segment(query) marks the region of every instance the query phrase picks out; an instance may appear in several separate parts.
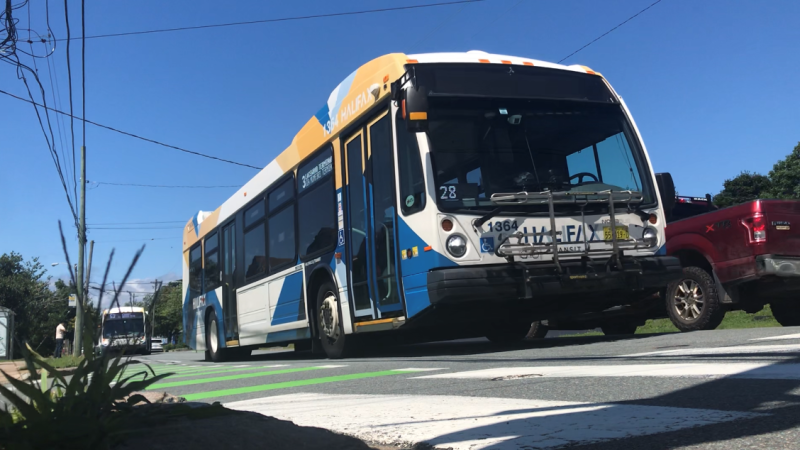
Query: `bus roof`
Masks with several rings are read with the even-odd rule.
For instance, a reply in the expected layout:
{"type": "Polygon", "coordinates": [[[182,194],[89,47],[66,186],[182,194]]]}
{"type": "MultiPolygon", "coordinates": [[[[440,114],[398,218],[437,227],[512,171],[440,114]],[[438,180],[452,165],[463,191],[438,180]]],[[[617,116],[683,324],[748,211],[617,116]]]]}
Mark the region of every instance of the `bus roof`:
{"type": "MultiPolygon", "coordinates": [[[[326,143],[333,140],[335,160],[338,160],[338,140],[334,140],[340,130],[356,120],[390,94],[390,84],[403,75],[407,64],[447,63],[503,64],[533,66],[600,75],[585,66],[575,65],[568,66],[520,57],[492,54],[480,51],[433,53],[408,55],[397,53],[381,56],[359,67],[334,88],[325,104],[300,130],[286,149],[214,211],[200,211],[187,222],[183,234],[183,247],[184,253],[205,235],[227,219],[256,195],[260,193],[282,176],[292,170],[303,160],[326,143]]],[[[334,171],[336,190],[342,187],[341,173],[334,171]]],[[[188,265],[188,254],[184,254],[184,258],[188,265]]]]}
{"type": "Polygon", "coordinates": [[[103,311],[103,314],[116,314],[120,313],[145,312],[145,308],[141,307],[121,306],[107,309],[103,311]]]}

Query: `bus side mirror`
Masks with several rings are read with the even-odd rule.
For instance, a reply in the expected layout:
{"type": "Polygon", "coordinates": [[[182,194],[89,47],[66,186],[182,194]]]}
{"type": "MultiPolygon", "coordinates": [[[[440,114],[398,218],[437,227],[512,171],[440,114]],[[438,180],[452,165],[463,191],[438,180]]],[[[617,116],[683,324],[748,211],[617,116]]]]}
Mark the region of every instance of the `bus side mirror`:
{"type": "Polygon", "coordinates": [[[674,183],[670,173],[658,173],[655,174],[658,187],[660,194],[660,198],[664,211],[666,222],[671,220],[674,207],[676,200],[676,193],[674,183]]]}
{"type": "Polygon", "coordinates": [[[426,132],[428,129],[428,100],[426,90],[424,86],[410,86],[405,91],[405,97],[401,102],[401,111],[409,132],[426,132]]]}

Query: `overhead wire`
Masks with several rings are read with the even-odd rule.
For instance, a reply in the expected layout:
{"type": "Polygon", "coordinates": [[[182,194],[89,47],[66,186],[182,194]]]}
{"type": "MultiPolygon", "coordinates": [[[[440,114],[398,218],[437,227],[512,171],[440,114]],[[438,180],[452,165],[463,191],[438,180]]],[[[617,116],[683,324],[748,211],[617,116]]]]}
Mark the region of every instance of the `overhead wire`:
{"type": "MultiPolygon", "coordinates": [[[[68,91],[70,124],[71,142],[73,169],[73,175],[76,174],[76,160],[74,126],[74,119],[72,80],[70,49],[70,37],[71,35],[69,21],[69,13],[67,0],[64,0],[65,19],[66,33],[67,37],[66,42],[66,63],[68,79],[68,91]]],[[[75,182],[73,187],[76,201],[78,197],[77,192],[77,182],[75,182]]],[[[76,175],[73,177],[77,179],[76,175]]]]}
{"type": "Polygon", "coordinates": [[[15,6],[11,5],[11,0],[7,0],[5,9],[0,12],[0,22],[4,23],[6,35],[0,44],[0,60],[16,67],[17,78],[23,80],[29,99],[18,98],[34,105],[34,109],[41,129],[45,138],[49,152],[56,168],[57,174],[64,190],[70,210],[77,227],[77,214],[65,178],[55,144],[55,138],[50,119],[46,93],[36,70],[22,63],[17,53],[18,49],[17,42],[19,38],[17,24],[19,20],[12,16],[13,11],[27,5],[27,0],[15,6]],[[39,88],[42,104],[38,104],[34,99],[26,72],[30,73],[39,88]],[[44,109],[44,120],[39,111],[39,106],[44,109]],[[47,123],[47,129],[45,129],[45,119],[47,123]]]}
{"type": "Polygon", "coordinates": [[[559,64],[569,58],[591,45],[625,24],[651,8],[663,0],[656,0],[656,1],[627,19],[604,33],[588,43],[573,52],[565,57],[558,61],[559,64]]]}
{"type": "Polygon", "coordinates": [[[86,36],[86,39],[93,39],[137,35],[172,32],[203,29],[247,25],[282,22],[334,17],[369,14],[395,11],[421,9],[470,3],[477,3],[489,0],[456,0],[452,1],[424,4],[354,11],[289,17],[225,23],[160,29],[105,34],[99,35],[86,36]]]}
{"type": "Polygon", "coordinates": [[[183,188],[198,189],[221,188],[240,188],[240,185],[157,185],[145,184],[125,183],[121,183],[87,180],[87,183],[93,183],[98,185],[123,186],[137,187],[158,188],[183,188]]]}
{"type": "MultiPolygon", "coordinates": [[[[119,133],[124,135],[169,148],[190,154],[218,161],[259,170],[263,168],[255,166],[226,159],[190,150],[144,137],[109,126],[98,123],[90,120],[77,117],[69,113],[49,107],[45,107],[46,109],[75,119],[84,121],[95,126],[119,133]]],[[[30,103],[44,108],[44,106],[35,102],[0,89],[0,93],[22,101],[30,103]]]]}

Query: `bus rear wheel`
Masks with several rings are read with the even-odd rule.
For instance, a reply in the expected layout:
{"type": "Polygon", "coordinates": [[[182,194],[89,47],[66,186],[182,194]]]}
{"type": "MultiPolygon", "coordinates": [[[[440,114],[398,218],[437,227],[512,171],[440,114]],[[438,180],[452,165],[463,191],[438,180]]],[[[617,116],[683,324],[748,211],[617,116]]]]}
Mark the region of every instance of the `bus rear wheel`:
{"type": "Polygon", "coordinates": [[[317,295],[316,308],[316,316],[317,330],[321,345],[328,358],[337,359],[345,357],[349,352],[352,343],[346,342],[353,338],[344,334],[337,292],[337,290],[332,282],[325,282],[320,288],[317,295]]]}
{"type": "Polygon", "coordinates": [[[492,343],[498,345],[511,345],[523,341],[527,335],[531,328],[531,323],[527,322],[523,322],[521,323],[505,323],[496,325],[487,331],[485,337],[492,343]]]}
{"type": "Polygon", "coordinates": [[[214,311],[212,310],[207,318],[205,331],[206,347],[206,361],[221,362],[225,361],[225,349],[221,348],[219,344],[219,333],[218,320],[214,311]]]}

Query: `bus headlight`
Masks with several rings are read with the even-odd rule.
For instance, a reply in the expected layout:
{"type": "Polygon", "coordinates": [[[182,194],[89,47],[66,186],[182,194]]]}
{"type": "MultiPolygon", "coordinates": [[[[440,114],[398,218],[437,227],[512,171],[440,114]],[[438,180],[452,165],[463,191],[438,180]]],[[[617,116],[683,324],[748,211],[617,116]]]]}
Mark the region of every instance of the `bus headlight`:
{"type": "Polygon", "coordinates": [[[653,247],[657,245],[658,241],[658,233],[654,228],[648,227],[643,230],[642,239],[645,245],[649,247],[653,247]]]}
{"type": "Polygon", "coordinates": [[[467,243],[465,238],[460,235],[456,234],[449,237],[446,242],[446,247],[449,253],[455,257],[459,257],[463,256],[466,252],[467,248],[467,243]]]}
{"type": "Polygon", "coordinates": [[[103,338],[101,342],[102,346],[107,346],[109,343],[109,339],[103,338]]]}

